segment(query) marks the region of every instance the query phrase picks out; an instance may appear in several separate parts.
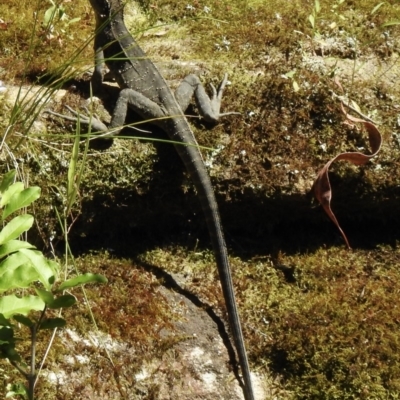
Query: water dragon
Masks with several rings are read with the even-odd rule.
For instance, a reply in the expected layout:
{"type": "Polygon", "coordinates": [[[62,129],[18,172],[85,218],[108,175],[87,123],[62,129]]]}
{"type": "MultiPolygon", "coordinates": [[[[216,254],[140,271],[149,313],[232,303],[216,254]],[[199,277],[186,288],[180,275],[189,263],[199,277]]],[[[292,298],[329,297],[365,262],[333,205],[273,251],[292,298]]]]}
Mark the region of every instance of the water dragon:
{"type": "Polygon", "coordinates": [[[210,179],[193,133],[184,114],[191,98],[194,94],[201,116],[208,121],[217,122],[219,117],[227,114],[220,114],[220,106],[223,91],[227,83],[227,74],[217,89],[212,86],[212,96],[210,100],[197,76],[191,75],[185,78],[174,94],[154,64],[135,41],[125,26],[123,13],[124,5],[122,0],[89,0],[96,16],[96,30],[94,42],[95,54],[95,70],[92,77],[93,90],[98,90],[102,83],[104,61],[121,89],[110,123],[108,127],[96,118],[87,118],[79,116],[80,121],[91,124],[92,131],[111,132],[118,134],[124,124],[128,109],[131,109],[143,119],[150,120],[168,134],[171,140],[179,143],[175,147],[189,173],[194,184],[204,213],[213,247],[228,315],[229,322],[241,369],[244,383],[243,389],[245,400],[254,400],[254,396],[248,360],[234,292],[230,266],[217,203],[210,179]]]}

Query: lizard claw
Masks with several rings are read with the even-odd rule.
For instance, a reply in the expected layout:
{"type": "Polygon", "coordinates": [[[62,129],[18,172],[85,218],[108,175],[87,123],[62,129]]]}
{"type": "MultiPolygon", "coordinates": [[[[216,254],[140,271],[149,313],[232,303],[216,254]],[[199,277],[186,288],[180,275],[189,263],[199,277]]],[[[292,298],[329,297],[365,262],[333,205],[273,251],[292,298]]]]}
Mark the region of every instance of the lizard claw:
{"type": "Polygon", "coordinates": [[[228,78],[228,74],[226,72],[223,79],[219,85],[217,90],[212,83],[209,84],[212,93],[211,100],[212,101],[221,101],[223,93],[224,90],[227,84],[229,84],[228,78]]]}
{"type": "Polygon", "coordinates": [[[216,98],[217,98],[218,94],[216,89],[215,86],[211,83],[209,83],[209,85],[211,89],[212,94],[211,99],[212,100],[216,98]]]}
{"type": "Polygon", "coordinates": [[[226,73],[225,72],[223,80],[221,82],[218,87],[218,89],[216,92],[214,88],[214,92],[215,92],[217,98],[221,101],[224,90],[226,86],[230,84],[229,80],[228,79],[228,74],[226,73]]]}

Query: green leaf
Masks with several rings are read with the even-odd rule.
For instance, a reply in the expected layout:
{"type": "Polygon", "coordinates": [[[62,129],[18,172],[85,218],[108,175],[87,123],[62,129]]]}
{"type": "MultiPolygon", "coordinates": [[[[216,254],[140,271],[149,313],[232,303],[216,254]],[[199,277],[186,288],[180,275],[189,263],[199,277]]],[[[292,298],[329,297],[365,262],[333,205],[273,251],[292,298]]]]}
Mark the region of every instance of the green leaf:
{"type": "Polygon", "coordinates": [[[40,251],[28,249],[20,249],[19,252],[25,255],[31,262],[33,267],[36,271],[39,277],[39,281],[43,284],[46,289],[50,289],[55,276],[59,269],[58,265],[56,262],[46,259],[40,251]]]}
{"type": "Polygon", "coordinates": [[[39,289],[35,289],[38,295],[50,309],[66,308],[71,306],[75,304],[77,299],[73,296],[68,294],[69,295],[63,295],[55,298],[51,292],[44,290],[39,289]]]}
{"type": "Polygon", "coordinates": [[[44,290],[35,288],[35,290],[38,295],[43,301],[47,306],[54,302],[54,298],[53,294],[49,291],[44,290]]]}
{"type": "Polygon", "coordinates": [[[55,16],[57,7],[52,0],[49,1],[53,4],[53,5],[47,9],[45,13],[43,18],[43,22],[46,27],[52,22],[55,16]]]}
{"type": "Polygon", "coordinates": [[[386,27],[396,25],[400,25],[400,21],[396,21],[397,20],[393,21],[390,21],[386,23],[383,24],[382,27],[386,27]]]}
{"type": "Polygon", "coordinates": [[[1,262],[0,263],[0,292],[3,291],[15,288],[25,288],[35,281],[41,281],[45,287],[50,288],[54,280],[54,276],[57,272],[58,264],[53,261],[46,260],[42,253],[36,250],[32,250],[24,248],[10,255],[1,262]]]}
{"type": "Polygon", "coordinates": [[[12,317],[18,322],[24,325],[25,326],[30,327],[34,325],[34,322],[29,318],[23,315],[19,314],[15,315],[12,317]]]}
{"type": "Polygon", "coordinates": [[[25,288],[35,281],[39,281],[43,278],[32,264],[29,258],[20,251],[19,251],[10,255],[0,263],[0,292],[15,288],[25,288]]]}
{"type": "Polygon", "coordinates": [[[40,311],[44,309],[45,305],[43,301],[39,297],[31,295],[22,297],[18,297],[13,294],[12,295],[4,296],[0,298],[0,313],[4,315],[5,318],[9,318],[14,315],[19,314],[27,315],[30,311],[40,311]]]}
{"type": "Polygon", "coordinates": [[[3,344],[15,343],[14,336],[14,330],[8,327],[1,327],[0,330],[0,343],[3,344]]]}
{"type": "Polygon", "coordinates": [[[60,266],[56,261],[52,260],[46,259],[48,266],[53,272],[53,274],[49,279],[49,283],[51,287],[54,283],[57,277],[60,270],[60,266]]]}
{"type": "Polygon", "coordinates": [[[372,11],[371,10],[371,15],[375,13],[377,11],[378,11],[381,6],[385,4],[385,2],[382,2],[380,3],[374,7],[372,11]]]}
{"type": "Polygon", "coordinates": [[[55,7],[56,6],[51,6],[53,7],[48,8],[45,13],[43,18],[43,22],[46,27],[52,19],[54,13],[55,7]]]}
{"type": "Polygon", "coordinates": [[[29,214],[24,214],[14,218],[4,227],[0,233],[0,245],[1,245],[11,240],[16,239],[19,235],[28,230],[32,227],[34,220],[33,216],[29,214]]]}
{"type": "MultiPolygon", "coordinates": [[[[52,276],[49,280],[49,284],[52,285],[54,284],[56,280],[56,276],[52,276]]],[[[48,261],[50,264],[53,263],[57,265],[57,268],[55,269],[53,269],[58,271],[58,264],[52,261],[48,260],[48,261]]]]}
{"type": "Polygon", "coordinates": [[[2,326],[11,327],[12,325],[4,316],[3,314],[0,314],[0,326],[2,326]]]}
{"type": "Polygon", "coordinates": [[[27,399],[28,397],[28,393],[27,389],[23,384],[19,383],[15,384],[11,384],[7,385],[7,389],[8,391],[6,395],[6,398],[10,398],[14,397],[18,395],[23,396],[23,398],[27,399]]]}
{"type": "Polygon", "coordinates": [[[14,194],[10,199],[3,212],[2,218],[4,219],[8,216],[14,212],[24,207],[28,206],[33,202],[40,197],[41,191],[40,187],[29,187],[20,192],[14,194]]]}
{"type": "Polygon", "coordinates": [[[15,269],[11,271],[7,271],[1,276],[0,283],[0,293],[11,289],[20,288],[25,288],[29,287],[32,282],[38,281],[40,277],[38,276],[37,272],[30,263],[22,265],[15,269]]]}
{"type": "Polygon", "coordinates": [[[21,252],[17,252],[15,253],[10,255],[0,263],[0,280],[4,274],[9,273],[10,273],[16,269],[20,266],[29,262],[29,261],[25,255],[24,256],[21,252]]]}
{"type": "Polygon", "coordinates": [[[15,349],[15,345],[14,330],[8,327],[0,327],[0,358],[7,358],[13,361],[20,361],[21,358],[15,349]]]}
{"type": "Polygon", "coordinates": [[[314,6],[316,14],[317,13],[319,13],[321,9],[320,5],[319,0],[315,0],[315,6],[314,6]]]}
{"type": "Polygon", "coordinates": [[[25,241],[15,240],[10,240],[0,246],[0,259],[11,253],[13,253],[17,251],[22,248],[35,248],[35,246],[34,246],[29,243],[25,241]]]}
{"type": "Polygon", "coordinates": [[[77,165],[79,154],[80,138],[79,129],[79,119],[78,121],[78,125],[70,161],[68,171],[68,178],[67,197],[67,201],[66,214],[69,214],[71,208],[75,202],[78,191],[77,173],[77,165]]]}
{"type": "Polygon", "coordinates": [[[102,275],[98,274],[86,273],[67,280],[62,283],[57,290],[57,291],[61,291],[84,284],[89,283],[107,283],[107,278],[106,278],[102,275]]]}
{"type": "Polygon", "coordinates": [[[68,23],[68,25],[70,25],[80,21],[82,19],[79,17],[75,17],[77,18],[72,18],[68,23]]]}
{"type": "Polygon", "coordinates": [[[15,349],[14,345],[2,349],[5,356],[5,358],[7,358],[12,361],[20,362],[21,360],[21,358],[17,351],[15,349]]]}
{"type": "Polygon", "coordinates": [[[311,13],[308,18],[308,19],[310,23],[312,28],[314,29],[315,27],[315,19],[313,15],[311,13]]]}
{"type": "Polygon", "coordinates": [[[14,181],[14,179],[16,174],[16,170],[12,170],[4,174],[4,175],[2,180],[0,184],[0,194],[3,194],[14,181]]]}
{"type": "Polygon", "coordinates": [[[50,329],[61,328],[65,326],[66,326],[66,322],[64,319],[60,318],[50,318],[45,320],[40,324],[39,330],[40,329],[50,329]]]}
{"type": "Polygon", "coordinates": [[[17,193],[22,192],[24,188],[24,184],[21,182],[17,182],[6,188],[8,189],[4,192],[0,201],[0,207],[2,207],[6,205],[12,197],[13,196],[17,193]]]}
{"type": "Polygon", "coordinates": [[[66,294],[68,295],[63,295],[56,298],[54,300],[51,305],[48,305],[49,308],[54,309],[65,308],[70,307],[76,303],[76,298],[72,295],[66,294]]]}
{"type": "Polygon", "coordinates": [[[296,73],[296,70],[292,70],[283,75],[286,76],[288,78],[293,78],[296,73]]]}

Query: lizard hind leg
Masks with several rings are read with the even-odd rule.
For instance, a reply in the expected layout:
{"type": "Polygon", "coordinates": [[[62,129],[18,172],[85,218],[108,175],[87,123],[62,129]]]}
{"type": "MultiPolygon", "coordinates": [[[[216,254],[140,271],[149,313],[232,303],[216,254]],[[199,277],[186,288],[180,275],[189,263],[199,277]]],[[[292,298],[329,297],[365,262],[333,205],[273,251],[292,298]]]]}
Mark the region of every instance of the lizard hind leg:
{"type": "Polygon", "coordinates": [[[211,99],[207,94],[198,76],[192,74],[185,77],[185,78],[178,87],[175,92],[175,98],[184,113],[187,109],[191,99],[194,96],[198,108],[201,116],[208,122],[214,123],[218,123],[220,117],[225,115],[240,114],[235,112],[220,113],[220,110],[223,92],[228,82],[228,76],[226,73],[217,90],[211,83],[210,85],[212,93],[211,99]]]}

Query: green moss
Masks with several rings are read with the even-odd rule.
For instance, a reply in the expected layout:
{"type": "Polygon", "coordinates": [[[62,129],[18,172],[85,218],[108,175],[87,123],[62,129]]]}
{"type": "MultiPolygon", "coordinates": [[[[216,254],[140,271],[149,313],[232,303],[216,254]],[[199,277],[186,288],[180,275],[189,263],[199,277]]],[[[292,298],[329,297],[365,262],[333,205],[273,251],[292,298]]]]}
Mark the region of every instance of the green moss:
{"type": "MultiPolygon", "coordinates": [[[[4,22],[0,44],[2,50],[0,58],[0,76],[8,81],[16,77],[20,79],[28,77],[33,81],[47,73],[51,75],[62,65],[66,62],[65,55],[71,54],[84,43],[84,39],[92,35],[94,23],[86,18],[90,9],[88,3],[82,0],[69,4],[62,5],[64,12],[62,19],[55,18],[53,24],[46,29],[44,22],[45,13],[51,6],[51,2],[30,2],[23,0],[13,1],[4,1],[0,6],[0,13],[4,22]],[[73,22],[73,18],[80,18],[79,22],[73,22]],[[33,20],[36,15],[38,20],[33,20]],[[14,68],[8,68],[12,64],[14,68]]],[[[81,56],[87,57],[87,63],[89,65],[90,49],[81,56]]]]}
{"type": "Polygon", "coordinates": [[[251,284],[254,295],[245,298],[257,298],[257,311],[252,314],[257,317],[258,332],[254,336],[252,357],[256,360],[267,362],[274,371],[284,377],[288,389],[293,391],[298,399],[324,399],[395,398],[399,390],[398,376],[400,361],[398,354],[399,309],[396,305],[398,274],[397,267],[398,249],[382,248],[373,252],[357,251],[353,252],[332,248],[328,250],[319,250],[313,254],[280,257],[279,263],[295,268],[296,283],[277,282],[267,270],[257,274],[251,284]]]}

